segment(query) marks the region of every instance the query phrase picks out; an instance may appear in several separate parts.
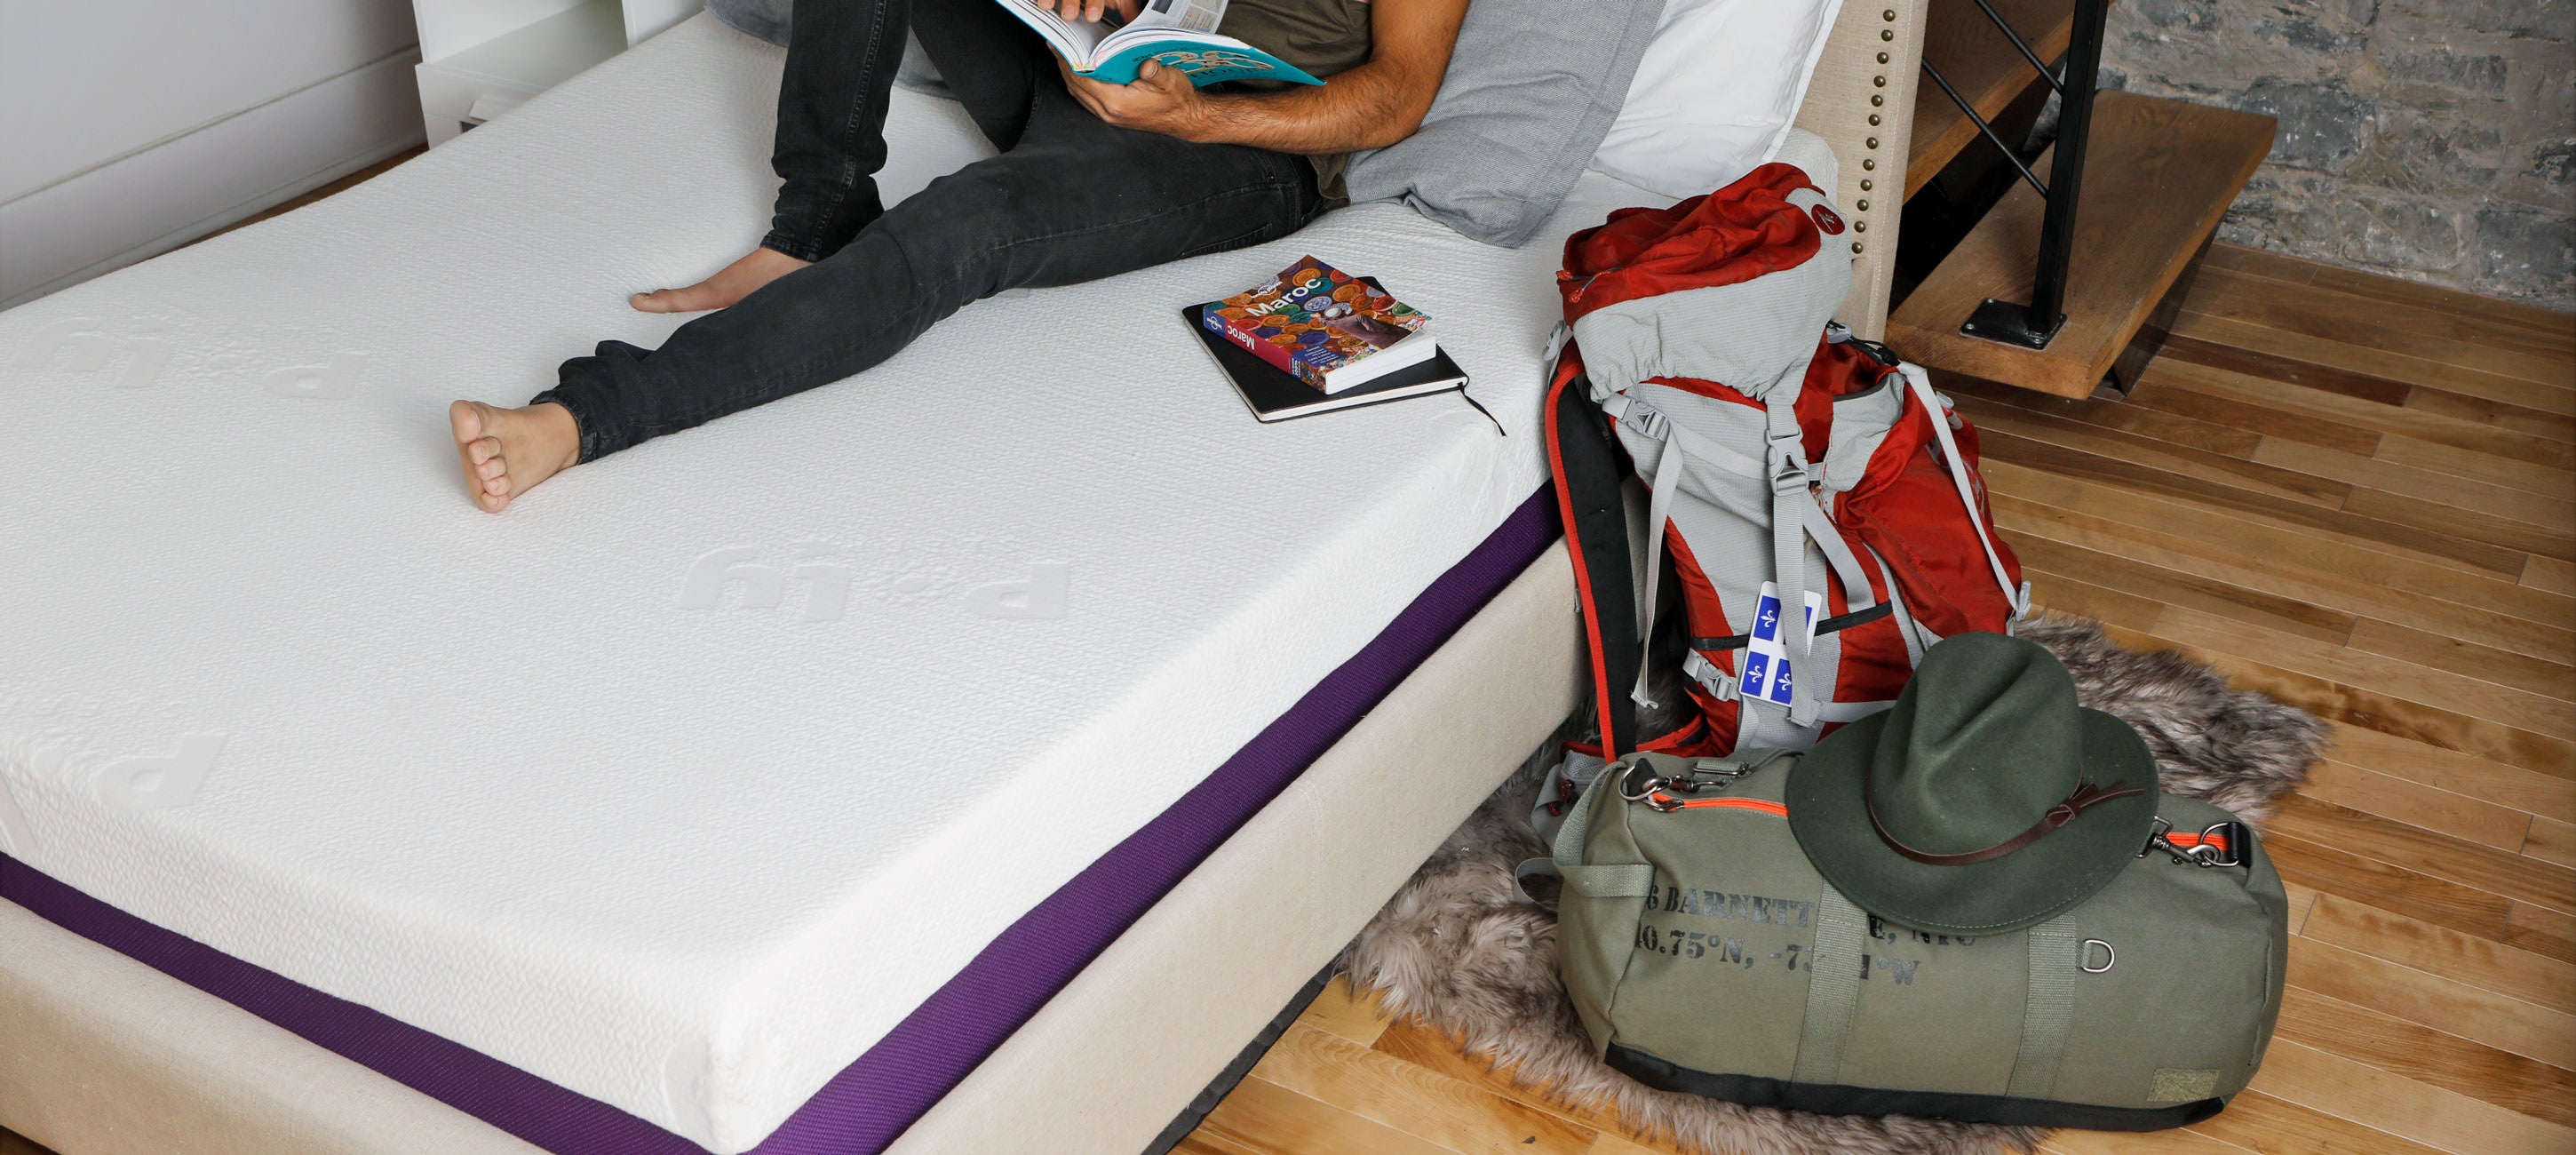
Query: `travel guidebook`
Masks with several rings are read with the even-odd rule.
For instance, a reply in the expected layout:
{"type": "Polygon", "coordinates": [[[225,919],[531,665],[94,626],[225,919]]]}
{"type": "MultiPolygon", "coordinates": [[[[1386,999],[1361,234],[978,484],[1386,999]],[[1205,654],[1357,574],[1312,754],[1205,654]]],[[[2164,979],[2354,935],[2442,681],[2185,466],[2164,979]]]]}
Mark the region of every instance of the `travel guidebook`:
{"type": "Polygon", "coordinates": [[[1308,255],[1262,285],[1203,307],[1203,325],[1326,394],[1338,393],[1433,358],[1438,348],[1427,331],[1431,320],[1375,286],[1308,255]]]}
{"type": "Polygon", "coordinates": [[[1254,46],[1217,33],[1227,0],[1146,0],[1136,19],[1122,23],[1114,9],[1106,11],[1101,22],[1068,21],[1036,0],[997,0],[1003,7],[1032,28],[1082,76],[1112,84],[1132,83],[1145,59],[1182,72],[1198,87],[1232,80],[1263,79],[1320,85],[1323,81],[1254,46]]]}
{"type": "MultiPolygon", "coordinates": [[[[1419,339],[1429,356],[1404,368],[1384,373],[1370,382],[1327,394],[1267,361],[1205,321],[1210,310],[1225,307],[1226,301],[1184,307],[1180,314],[1205,345],[1255,418],[1265,423],[1444,392],[1458,392],[1463,399],[1470,377],[1425,335],[1419,339]]],[[[1389,295],[1376,280],[1364,277],[1355,279],[1377,295],[1389,295]]]]}

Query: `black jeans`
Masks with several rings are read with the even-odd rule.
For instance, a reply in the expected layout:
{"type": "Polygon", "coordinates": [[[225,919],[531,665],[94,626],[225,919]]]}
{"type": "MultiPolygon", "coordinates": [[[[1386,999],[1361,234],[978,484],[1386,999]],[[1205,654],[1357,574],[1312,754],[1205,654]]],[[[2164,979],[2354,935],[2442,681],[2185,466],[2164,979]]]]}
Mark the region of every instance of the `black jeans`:
{"type": "Polygon", "coordinates": [[[1200,144],[1107,125],[1079,104],[1065,88],[1050,49],[992,0],[795,0],[773,160],[781,186],[766,247],[816,263],[780,278],[731,307],[683,325],[656,351],[611,340],[560,367],[560,384],[534,399],[566,405],[580,426],[582,461],[860,372],[884,360],[962,306],[1005,289],[1078,283],[1198,254],[1265,242],[1294,232],[1322,209],[1311,166],[1300,157],[1245,147],[1200,144]],[[887,210],[872,179],[887,155],[882,128],[909,24],[998,155],[969,165],[887,210]]]}

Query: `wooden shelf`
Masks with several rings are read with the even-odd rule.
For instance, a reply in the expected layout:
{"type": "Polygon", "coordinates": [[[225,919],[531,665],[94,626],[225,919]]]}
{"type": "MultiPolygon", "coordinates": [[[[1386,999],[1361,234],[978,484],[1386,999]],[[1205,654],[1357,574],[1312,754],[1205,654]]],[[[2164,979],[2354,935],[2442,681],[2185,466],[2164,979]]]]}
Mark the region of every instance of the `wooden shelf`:
{"type": "MultiPolygon", "coordinates": [[[[2045,350],[2031,350],[1961,334],[1960,326],[1985,298],[2029,301],[2045,202],[2024,183],[2014,186],[1890,317],[1887,340],[1900,354],[1925,365],[2068,397],[2089,396],[2183,272],[2270,148],[2275,128],[2272,117],[2119,92],[2097,94],[2072,250],[2063,328],[2045,350]]],[[[2035,170],[2046,175],[2054,155],[2043,155],[2035,170]]]]}
{"type": "MultiPolygon", "coordinates": [[[[1975,105],[1979,116],[1992,120],[2039,79],[2039,75],[1971,0],[1931,0],[1925,24],[1923,58],[1975,105]]],[[[1981,134],[1954,102],[1926,77],[1916,90],[1905,192],[1908,199],[1981,134]]],[[[2074,5],[2066,0],[1988,0],[2043,60],[2053,62],[2068,48],[2074,5]]]]}

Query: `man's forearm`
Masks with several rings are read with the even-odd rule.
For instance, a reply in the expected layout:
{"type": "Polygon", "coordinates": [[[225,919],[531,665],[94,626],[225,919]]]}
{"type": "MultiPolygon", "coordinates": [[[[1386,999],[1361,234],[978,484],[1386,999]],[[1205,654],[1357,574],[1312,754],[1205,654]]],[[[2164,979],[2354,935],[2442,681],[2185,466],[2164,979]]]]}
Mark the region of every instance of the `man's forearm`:
{"type": "Polygon", "coordinates": [[[1261,93],[1206,94],[1190,138],[1205,143],[1229,143],[1298,154],[1329,154],[1390,146],[1410,135],[1428,110],[1429,100],[1411,101],[1406,98],[1407,87],[1392,70],[1371,63],[1334,75],[1327,85],[1261,93]]]}

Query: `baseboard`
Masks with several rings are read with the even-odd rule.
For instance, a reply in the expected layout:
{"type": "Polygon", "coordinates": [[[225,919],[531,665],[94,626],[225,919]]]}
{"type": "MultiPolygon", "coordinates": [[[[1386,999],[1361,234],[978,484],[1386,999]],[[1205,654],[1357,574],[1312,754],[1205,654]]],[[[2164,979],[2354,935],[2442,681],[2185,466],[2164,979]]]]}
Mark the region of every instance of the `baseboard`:
{"type": "Polygon", "coordinates": [[[422,130],[412,72],[418,54],[408,49],[0,205],[0,308],[6,308],[160,254],[421,143],[422,130]]]}

